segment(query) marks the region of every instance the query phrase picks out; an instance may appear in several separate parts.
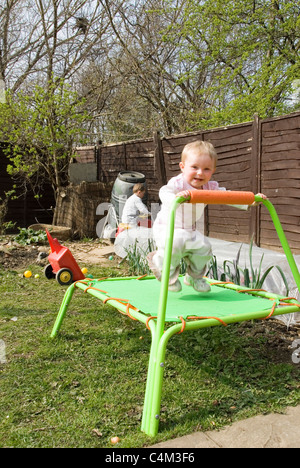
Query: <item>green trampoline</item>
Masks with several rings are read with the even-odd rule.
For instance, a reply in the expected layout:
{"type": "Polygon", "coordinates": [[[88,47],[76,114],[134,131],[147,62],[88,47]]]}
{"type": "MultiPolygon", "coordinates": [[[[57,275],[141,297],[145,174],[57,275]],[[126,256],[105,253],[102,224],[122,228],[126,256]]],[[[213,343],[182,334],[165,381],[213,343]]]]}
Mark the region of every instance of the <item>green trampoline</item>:
{"type": "MultiPolygon", "coordinates": [[[[211,286],[211,292],[199,294],[191,287],[184,284],[181,277],[182,291],[175,293],[168,292],[170,263],[173,239],[175,212],[180,203],[186,202],[185,198],[177,198],[174,202],[170,211],[169,228],[161,284],[153,277],[106,278],[81,280],[68,287],[50,337],[55,337],[60,328],[75,290],[80,290],[93,296],[110,305],[130,318],[142,322],[150,330],[152,338],[149,360],[148,375],[145,396],[142,424],[142,430],[150,436],[155,436],[158,431],[164,368],[167,343],[172,336],[185,331],[214,326],[226,326],[232,323],[255,319],[266,319],[277,315],[281,315],[298,311],[300,306],[295,298],[287,298],[262,290],[254,290],[233,284],[207,279],[211,286]]],[[[264,200],[250,192],[238,192],[206,191],[201,190],[190,192],[190,203],[251,204],[255,201],[260,201],[268,208],[298,288],[300,284],[300,275],[273,205],[268,200],[264,200]]]]}

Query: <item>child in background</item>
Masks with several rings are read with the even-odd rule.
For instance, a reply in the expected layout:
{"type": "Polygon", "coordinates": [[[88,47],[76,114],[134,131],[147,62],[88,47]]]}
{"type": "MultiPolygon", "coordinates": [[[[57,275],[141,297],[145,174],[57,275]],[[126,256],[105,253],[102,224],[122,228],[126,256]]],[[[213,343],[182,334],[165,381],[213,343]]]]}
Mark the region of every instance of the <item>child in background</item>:
{"type": "Polygon", "coordinates": [[[141,183],[136,183],[133,188],[133,195],[126,200],[122,214],[122,223],[127,224],[134,226],[137,226],[138,220],[139,215],[148,215],[150,214],[146,206],[142,200],[145,194],[146,190],[145,185],[141,183]]]}
{"type": "MultiPolygon", "coordinates": [[[[217,155],[213,146],[210,142],[196,141],[185,146],[182,153],[181,161],[179,165],[181,172],[178,176],[171,178],[167,185],[163,186],[160,190],[159,195],[162,203],[161,210],[158,214],[153,226],[153,236],[158,250],[147,255],[149,265],[158,280],[161,280],[162,269],[163,265],[166,234],[169,215],[170,206],[176,196],[190,197],[188,191],[197,189],[212,190],[227,190],[220,187],[218,183],[210,180],[216,169],[217,155]]],[[[183,257],[187,267],[187,272],[184,279],[184,283],[193,287],[197,292],[209,292],[211,288],[203,277],[207,270],[207,265],[212,256],[211,246],[207,238],[197,230],[196,222],[203,216],[204,204],[190,204],[184,203],[179,206],[176,212],[173,245],[170,270],[169,291],[177,292],[183,289],[178,278],[181,260],[183,257]]],[[[266,197],[260,194],[264,199],[266,197]]]]}

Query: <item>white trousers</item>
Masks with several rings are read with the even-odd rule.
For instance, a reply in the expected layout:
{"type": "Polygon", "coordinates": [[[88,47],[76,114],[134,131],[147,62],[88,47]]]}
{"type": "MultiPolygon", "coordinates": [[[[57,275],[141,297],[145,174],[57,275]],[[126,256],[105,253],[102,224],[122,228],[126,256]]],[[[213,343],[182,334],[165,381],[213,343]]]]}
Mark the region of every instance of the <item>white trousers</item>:
{"type": "MultiPolygon", "coordinates": [[[[184,259],[187,266],[187,273],[194,278],[201,278],[207,272],[207,265],[212,256],[212,251],[211,246],[207,238],[202,235],[199,231],[195,231],[175,228],[174,235],[170,271],[170,284],[174,283],[178,277],[179,273],[181,259],[184,259]]],[[[157,248],[157,251],[153,254],[152,259],[153,266],[156,268],[153,270],[157,277],[161,276],[163,265],[165,251],[166,235],[166,230],[160,225],[158,225],[153,228],[154,237],[157,248]]]]}

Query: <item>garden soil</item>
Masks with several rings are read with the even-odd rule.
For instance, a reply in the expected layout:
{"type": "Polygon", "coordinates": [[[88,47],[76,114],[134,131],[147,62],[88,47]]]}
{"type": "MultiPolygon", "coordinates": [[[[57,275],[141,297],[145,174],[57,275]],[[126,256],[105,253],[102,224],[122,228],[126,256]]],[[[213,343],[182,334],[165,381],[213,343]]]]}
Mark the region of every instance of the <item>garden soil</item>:
{"type": "MultiPolygon", "coordinates": [[[[43,258],[43,253],[49,254],[49,246],[35,245],[22,246],[8,239],[4,239],[0,244],[0,267],[11,270],[18,270],[26,268],[30,265],[36,263],[42,267],[47,264],[47,256],[43,258]]],[[[100,245],[99,241],[83,242],[74,242],[64,241],[62,245],[69,248],[80,267],[88,265],[98,265],[101,267],[116,266],[120,258],[115,258],[113,245],[108,242],[102,242],[100,245]],[[109,256],[114,256],[113,261],[109,260],[109,256]]]]}

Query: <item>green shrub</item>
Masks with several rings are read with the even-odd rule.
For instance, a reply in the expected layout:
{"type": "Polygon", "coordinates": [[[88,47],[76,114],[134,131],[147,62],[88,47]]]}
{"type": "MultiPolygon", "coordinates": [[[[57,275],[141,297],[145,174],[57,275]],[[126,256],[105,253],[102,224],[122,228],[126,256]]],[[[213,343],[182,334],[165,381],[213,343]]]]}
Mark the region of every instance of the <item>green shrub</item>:
{"type": "Polygon", "coordinates": [[[47,235],[45,231],[44,230],[40,230],[36,231],[32,229],[21,228],[17,228],[19,229],[19,234],[18,234],[14,237],[14,241],[22,245],[41,244],[47,242],[47,235]]]}

